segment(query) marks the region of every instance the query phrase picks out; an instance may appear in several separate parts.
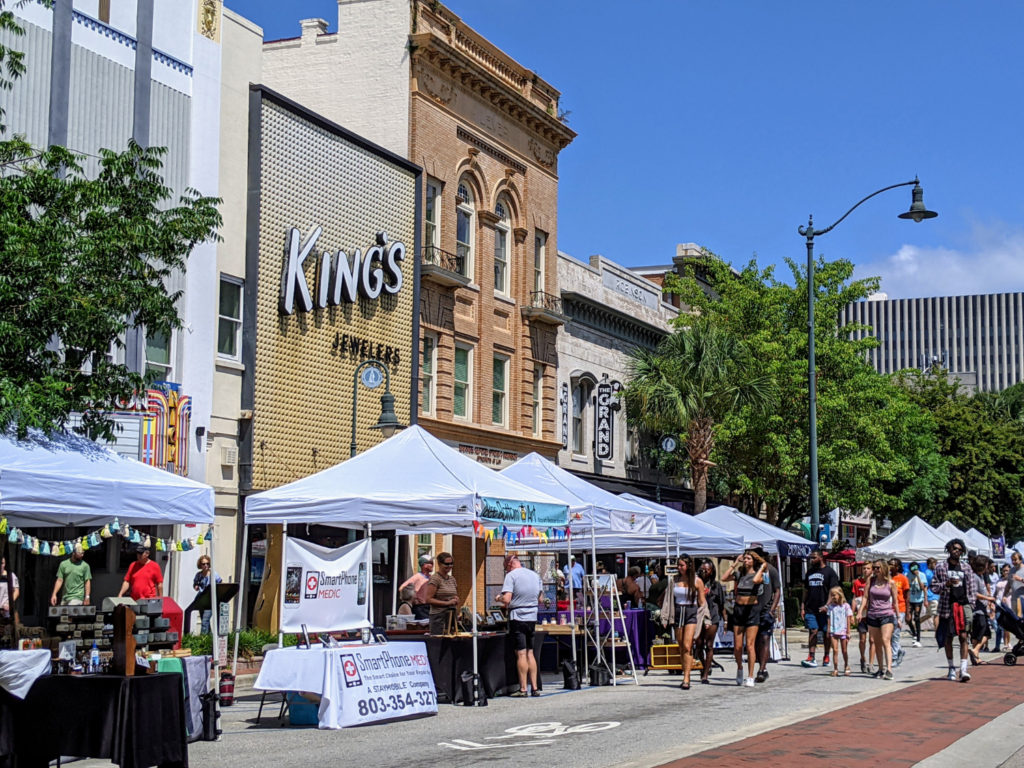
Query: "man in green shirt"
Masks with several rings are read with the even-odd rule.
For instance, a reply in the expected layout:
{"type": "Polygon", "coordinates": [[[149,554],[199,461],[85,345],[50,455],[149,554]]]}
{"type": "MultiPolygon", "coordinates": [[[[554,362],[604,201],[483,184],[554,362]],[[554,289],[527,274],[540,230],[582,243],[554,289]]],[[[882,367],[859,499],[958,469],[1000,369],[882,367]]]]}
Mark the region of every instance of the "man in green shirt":
{"type": "Polygon", "coordinates": [[[51,598],[51,605],[57,605],[57,595],[63,585],[64,590],[61,605],[88,605],[91,598],[91,581],[92,577],[90,565],[84,561],[84,552],[81,544],[76,544],[70,559],[61,562],[58,568],[57,575],[51,598]]]}

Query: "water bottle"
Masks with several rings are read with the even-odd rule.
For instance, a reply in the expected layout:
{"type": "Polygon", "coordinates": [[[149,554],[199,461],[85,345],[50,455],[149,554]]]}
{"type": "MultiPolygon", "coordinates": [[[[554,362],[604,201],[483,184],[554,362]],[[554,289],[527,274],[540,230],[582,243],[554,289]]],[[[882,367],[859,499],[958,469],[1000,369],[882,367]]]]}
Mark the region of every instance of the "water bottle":
{"type": "Polygon", "coordinates": [[[100,654],[96,642],[94,641],[90,650],[89,665],[89,673],[98,673],[100,670],[100,654]]]}

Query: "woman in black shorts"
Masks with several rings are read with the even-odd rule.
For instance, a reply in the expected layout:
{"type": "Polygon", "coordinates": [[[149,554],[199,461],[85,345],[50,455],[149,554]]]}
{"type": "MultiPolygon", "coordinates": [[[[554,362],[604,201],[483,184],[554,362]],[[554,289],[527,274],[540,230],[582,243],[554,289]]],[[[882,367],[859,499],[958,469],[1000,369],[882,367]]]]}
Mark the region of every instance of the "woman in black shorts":
{"type": "Polygon", "coordinates": [[[707,684],[714,658],[714,643],[724,611],[725,596],[723,586],[717,581],[715,565],[709,560],[704,560],[698,569],[698,575],[704,585],[705,600],[708,614],[708,620],[703,627],[697,630],[698,637],[697,641],[698,655],[701,660],[702,666],[700,680],[701,684],[707,684]]]}
{"type": "Polygon", "coordinates": [[[677,560],[677,570],[672,583],[665,593],[662,606],[662,623],[675,627],[675,636],[681,652],[683,669],[683,681],[680,686],[684,691],[690,689],[690,677],[693,661],[693,644],[698,628],[698,609],[705,605],[704,586],[701,579],[697,577],[691,556],[681,554],[677,560]]]}
{"type": "Polygon", "coordinates": [[[760,621],[760,615],[758,603],[767,564],[757,553],[747,550],[730,567],[722,577],[722,581],[734,581],[734,607],[732,615],[732,623],[734,635],[734,653],[737,666],[736,684],[754,688],[754,669],[756,661],[755,645],[760,621]],[[747,653],[747,676],[743,672],[743,652],[745,648],[747,653]]]}

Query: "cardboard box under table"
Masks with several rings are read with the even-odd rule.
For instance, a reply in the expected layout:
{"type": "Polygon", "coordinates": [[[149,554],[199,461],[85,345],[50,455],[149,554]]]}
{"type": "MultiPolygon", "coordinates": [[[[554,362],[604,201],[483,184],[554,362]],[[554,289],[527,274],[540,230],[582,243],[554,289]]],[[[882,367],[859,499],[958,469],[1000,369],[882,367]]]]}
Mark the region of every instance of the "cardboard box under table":
{"type": "Polygon", "coordinates": [[[297,691],[320,696],[319,726],[322,730],[437,713],[437,697],[424,642],[391,644],[354,644],[337,647],[281,648],[268,651],[265,656],[254,689],[268,691],[297,691]]]}

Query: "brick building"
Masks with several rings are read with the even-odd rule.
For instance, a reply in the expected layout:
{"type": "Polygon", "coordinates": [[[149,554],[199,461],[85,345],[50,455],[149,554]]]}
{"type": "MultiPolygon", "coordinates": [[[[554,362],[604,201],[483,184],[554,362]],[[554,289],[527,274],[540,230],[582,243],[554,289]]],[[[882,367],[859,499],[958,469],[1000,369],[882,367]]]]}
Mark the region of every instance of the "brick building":
{"type": "MultiPolygon", "coordinates": [[[[330,33],[324,19],[303,20],[299,37],[264,44],[262,78],[268,86],[423,167],[421,244],[419,398],[411,418],[445,441],[497,469],[534,450],[553,459],[561,446],[556,433],[557,328],[564,322],[558,291],[557,240],[558,154],[576,135],[559,118],[559,91],[486,40],[440,3],[420,0],[338,0],[338,32],[330,33]]],[[[456,556],[456,578],[469,587],[468,543],[433,540],[427,536],[410,549],[409,566],[417,552],[451,546],[456,556]]]]}

